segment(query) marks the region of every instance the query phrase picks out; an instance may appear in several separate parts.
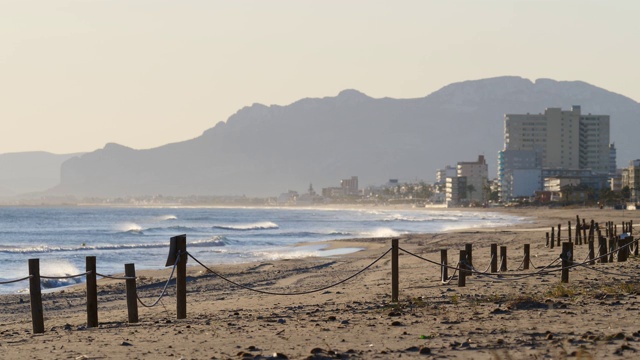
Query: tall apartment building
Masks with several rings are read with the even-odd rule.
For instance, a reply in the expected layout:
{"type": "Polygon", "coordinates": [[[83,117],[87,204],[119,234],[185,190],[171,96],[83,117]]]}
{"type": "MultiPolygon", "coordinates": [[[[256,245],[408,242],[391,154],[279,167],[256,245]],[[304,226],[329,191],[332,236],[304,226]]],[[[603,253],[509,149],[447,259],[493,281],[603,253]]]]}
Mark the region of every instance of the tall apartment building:
{"type": "Polygon", "coordinates": [[[478,160],[473,162],[457,162],[457,175],[458,181],[452,183],[447,177],[447,200],[455,201],[465,200],[469,202],[485,202],[485,189],[488,184],[488,167],[484,155],[479,155],[478,160]],[[467,179],[464,182],[465,189],[459,190],[463,183],[460,179],[467,179]],[[458,190],[456,192],[456,186],[458,190]]]}
{"type": "Polygon", "coordinates": [[[357,176],[353,176],[349,179],[345,179],[341,180],[341,188],[343,189],[344,195],[350,196],[353,195],[359,195],[358,182],[358,178],[357,176]]]}
{"type": "MultiPolygon", "coordinates": [[[[532,184],[531,179],[518,179],[513,177],[513,170],[532,170],[532,158],[538,163],[535,168],[544,169],[563,169],[568,170],[589,169],[594,175],[605,175],[610,173],[612,152],[609,143],[609,127],[610,119],[608,115],[582,115],[580,106],[572,106],[571,110],[563,110],[559,108],[546,108],[544,114],[506,114],[504,120],[504,149],[499,153],[498,176],[502,188],[500,192],[503,200],[516,196],[511,191],[514,186],[514,182],[523,181],[532,184]],[[525,159],[520,166],[515,159],[525,159]]],[[[524,176],[525,172],[519,172],[524,176]]]]}

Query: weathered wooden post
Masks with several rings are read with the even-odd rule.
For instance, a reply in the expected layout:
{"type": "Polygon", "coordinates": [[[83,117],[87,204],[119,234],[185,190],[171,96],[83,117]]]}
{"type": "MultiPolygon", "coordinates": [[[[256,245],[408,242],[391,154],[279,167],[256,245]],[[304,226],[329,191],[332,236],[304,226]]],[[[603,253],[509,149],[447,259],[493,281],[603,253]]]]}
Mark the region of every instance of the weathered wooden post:
{"type": "Polygon", "coordinates": [[[582,245],[582,239],[580,229],[580,220],[579,215],[576,215],[576,233],[575,238],[576,236],[576,242],[580,245],[582,245]]]}
{"type": "Polygon", "coordinates": [[[569,242],[563,242],[562,245],[562,253],[561,257],[562,261],[562,266],[561,283],[569,283],[569,266],[571,266],[573,262],[573,244],[569,242]]]}
{"type": "Polygon", "coordinates": [[[524,244],[524,253],[523,268],[524,270],[528,270],[530,265],[530,244],[524,244]]]}
{"type": "Polygon", "coordinates": [[[555,245],[555,228],[553,227],[551,227],[551,237],[550,248],[553,249],[555,245]]]}
{"type": "Polygon", "coordinates": [[[32,328],[34,334],[40,334],[44,333],[44,323],[41,290],[40,280],[39,259],[28,259],[29,275],[30,277],[29,282],[30,300],[32,320],[32,328]]]}
{"type": "Polygon", "coordinates": [[[495,243],[490,245],[491,259],[490,268],[490,272],[492,273],[496,273],[498,268],[497,266],[498,262],[498,258],[497,243],[496,245],[495,243]]]}
{"type": "Polygon", "coordinates": [[[96,261],[96,256],[87,256],[85,260],[86,264],[86,273],[87,307],[87,328],[98,327],[99,324],[98,319],[97,286],[96,261]]]}
{"type": "MultiPolygon", "coordinates": [[[[467,243],[468,244],[465,244],[466,259],[467,263],[466,264],[469,270],[471,270],[473,269],[472,255],[472,245],[471,243],[467,243]]],[[[471,276],[473,272],[469,271],[471,272],[467,273],[467,276],[471,276]]]]}
{"type": "Polygon", "coordinates": [[[187,259],[186,238],[185,234],[170,238],[173,242],[175,238],[178,260],[176,270],[176,289],[177,311],[177,319],[185,319],[187,316],[186,289],[186,269],[187,259]]]}
{"type": "Polygon", "coordinates": [[[599,247],[599,263],[608,263],[607,248],[607,242],[606,238],[601,235],[600,231],[598,231],[599,247]]]}
{"type": "Polygon", "coordinates": [[[639,243],[637,239],[636,238],[635,240],[633,236],[631,236],[632,241],[634,241],[634,256],[639,256],[639,251],[638,247],[639,243]]]}
{"type": "Polygon", "coordinates": [[[447,249],[442,249],[440,250],[441,258],[441,281],[444,282],[448,280],[448,260],[447,249]]]}
{"type": "Polygon", "coordinates": [[[568,241],[571,242],[572,242],[572,234],[571,221],[568,221],[568,229],[567,227],[568,233],[568,241]]]}
{"type": "Polygon", "coordinates": [[[621,235],[616,238],[616,241],[618,245],[618,262],[626,262],[628,258],[629,252],[629,247],[631,243],[628,236],[622,237],[622,235],[621,235]]]}
{"type": "Polygon", "coordinates": [[[610,236],[608,240],[609,242],[609,261],[610,263],[614,262],[614,255],[616,252],[617,248],[617,244],[616,237],[612,236],[610,236]]]}
{"type": "Polygon", "coordinates": [[[505,246],[501,246],[500,249],[500,260],[501,258],[500,271],[502,272],[506,272],[507,270],[507,247],[505,246]]]}
{"type": "Polygon", "coordinates": [[[399,294],[399,239],[392,239],[392,259],[391,263],[392,269],[392,302],[398,302],[399,294]]]}
{"type": "Polygon", "coordinates": [[[466,251],[464,250],[460,250],[459,257],[458,268],[459,266],[458,287],[465,287],[466,283],[466,275],[467,275],[465,262],[466,260],[466,251]]]}
{"type": "Polygon", "coordinates": [[[558,224],[558,233],[557,242],[557,246],[560,246],[561,242],[561,224],[558,224]]]}
{"type": "Polygon", "coordinates": [[[549,232],[546,232],[546,240],[545,247],[549,247],[549,242],[550,238],[549,236],[549,232]]]}
{"type": "Polygon", "coordinates": [[[579,221],[576,224],[575,228],[576,234],[575,233],[576,242],[580,245],[582,245],[582,241],[580,224],[579,221]]]}
{"type": "Polygon", "coordinates": [[[595,256],[594,242],[590,241],[588,242],[589,256],[589,264],[594,266],[595,262],[594,260],[595,256]]]}
{"type": "Polygon", "coordinates": [[[138,323],[139,320],[138,315],[137,290],[136,281],[136,275],[135,266],[132,262],[124,265],[125,266],[126,288],[126,292],[128,315],[128,323],[138,323]]]}
{"type": "MultiPolygon", "coordinates": [[[[592,236],[588,238],[586,230],[587,230],[586,221],[585,219],[582,219],[582,233],[583,237],[585,240],[590,239],[588,240],[593,240],[593,236],[592,236]]],[[[590,235],[594,235],[591,232],[591,228],[590,231],[590,235]]]]}

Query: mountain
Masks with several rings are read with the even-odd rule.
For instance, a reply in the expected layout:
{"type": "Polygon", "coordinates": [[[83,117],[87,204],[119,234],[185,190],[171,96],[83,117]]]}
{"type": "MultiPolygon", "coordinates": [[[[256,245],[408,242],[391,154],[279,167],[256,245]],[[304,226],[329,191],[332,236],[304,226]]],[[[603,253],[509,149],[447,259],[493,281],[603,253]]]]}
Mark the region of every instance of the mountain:
{"type": "Polygon", "coordinates": [[[11,196],[26,193],[43,191],[53,187],[60,183],[60,170],[63,162],[73,157],[82,154],[63,154],[61,155],[44,152],[21,152],[17,153],[12,153],[0,154],[0,196],[11,196]]]}
{"type": "Polygon", "coordinates": [[[547,106],[568,109],[573,105],[581,105],[583,113],[611,115],[611,138],[618,150],[618,166],[626,166],[629,160],[639,157],[633,139],[640,131],[640,104],[631,99],[580,81],[530,80],[518,77],[499,77],[451,84],[423,98],[412,99],[372,98],[355,90],[346,90],[333,97],[303,99],[286,106],[253,104],[240,110],[225,122],[220,122],[197,138],[146,150],[137,150],[116,144],[108,144],[102,149],[65,161],[62,166],[61,183],[50,193],[87,196],[164,195],[237,195],[262,196],[275,195],[288,189],[303,191],[312,183],[316,189],[339,185],[340,180],[354,175],[359,177],[361,186],[385,183],[389,178],[434,180],[436,169],[462,161],[475,161],[479,154],[484,154],[490,166],[490,173],[495,174],[497,152],[503,148],[503,119],[505,113],[542,113],[547,106]]]}

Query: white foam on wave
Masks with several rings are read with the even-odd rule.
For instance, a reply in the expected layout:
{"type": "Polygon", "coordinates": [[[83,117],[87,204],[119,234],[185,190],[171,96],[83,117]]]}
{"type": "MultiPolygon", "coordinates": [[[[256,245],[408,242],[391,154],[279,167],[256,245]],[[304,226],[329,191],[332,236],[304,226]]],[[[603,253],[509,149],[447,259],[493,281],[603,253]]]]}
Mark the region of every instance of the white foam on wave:
{"type": "Polygon", "coordinates": [[[177,220],[177,216],[173,215],[163,215],[158,217],[159,220],[164,221],[177,220]]]}
{"type": "Polygon", "coordinates": [[[260,222],[245,224],[239,224],[217,225],[213,227],[215,228],[229,230],[255,230],[274,229],[278,229],[279,227],[277,224],[269,221],[263,221],[265,222],[260,222]]]}
{"type": "Polygon", "coordinates": [[[365,237],[375,237],[373,238],[382,237],[390,237],[399,236],[400,234],[399,232],[394,230],[390,228],[376,228],[370,231],[362,232],[361,235],[365,237]]]}
{"type": "Polygon", "coordinates": [[[123,232],[141,232],[143,228],[139,225],[135,223],[131,222],[124,222],[126,223],[122,223],[117,226],[117,230],[123,232]]]}

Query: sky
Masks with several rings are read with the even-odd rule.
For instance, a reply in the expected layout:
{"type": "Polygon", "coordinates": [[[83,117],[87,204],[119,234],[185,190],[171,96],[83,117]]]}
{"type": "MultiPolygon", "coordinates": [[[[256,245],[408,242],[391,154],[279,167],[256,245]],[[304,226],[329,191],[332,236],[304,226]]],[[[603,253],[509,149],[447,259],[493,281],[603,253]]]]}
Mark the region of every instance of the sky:
{"type": "Polygon", "coordinates": [[[112,142],[142,150],[193,138],[252,103],[287,105],[302,98],[335,96],[343,89],[356,89],[372,97],[421,98],[451,83],[507,75],[531,79],[580,80],[640,101],[640,1],[634,0],[458,0],[377,1],[373,0],[258,0],[254,1],[178,0],[0,0],[0,153],[44,151],[60,154],[92,151],[112,142]]]}

